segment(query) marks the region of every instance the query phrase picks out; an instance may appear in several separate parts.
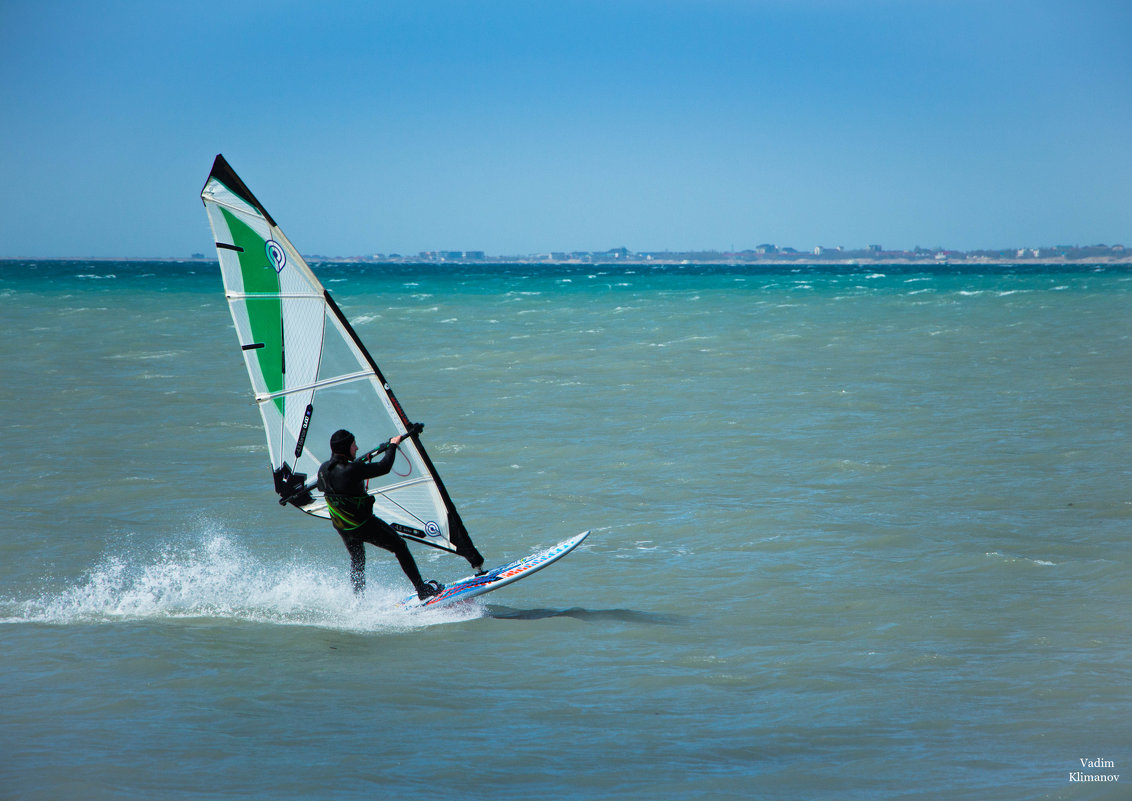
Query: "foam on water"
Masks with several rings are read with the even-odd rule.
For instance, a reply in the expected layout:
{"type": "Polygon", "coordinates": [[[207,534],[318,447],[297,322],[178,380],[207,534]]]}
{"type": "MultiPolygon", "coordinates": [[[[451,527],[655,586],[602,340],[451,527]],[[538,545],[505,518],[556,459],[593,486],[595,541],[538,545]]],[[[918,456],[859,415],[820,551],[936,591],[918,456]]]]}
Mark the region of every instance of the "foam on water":
{"type": "Polygon", "coordinates": [[[43,592],[31,599],[0,598],[0,623],[32,622],[62,624],[171,619],[206,619],[303,626],[362,632],[409,629],[482,617],[482,605],[471,603],[426,614],[409,614],[393,608],[407,593],[371,583],[364,598],[355,597],[340,568],[330,570],[311,565],[302,555],[290,562],[268,562],[257,557],[225,533],[210,533],[188,542],[167,545],[156,555],[126,549],[107,554],[71,585],[43,592]]]}

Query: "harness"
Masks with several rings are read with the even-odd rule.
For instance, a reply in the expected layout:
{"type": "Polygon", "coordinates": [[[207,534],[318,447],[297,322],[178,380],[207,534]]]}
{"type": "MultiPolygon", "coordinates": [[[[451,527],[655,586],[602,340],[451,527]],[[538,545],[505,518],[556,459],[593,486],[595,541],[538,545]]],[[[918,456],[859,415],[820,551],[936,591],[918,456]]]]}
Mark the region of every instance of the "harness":
{"type": "Polygon", "coordinates": [[[323,491],[332,522],[336,528],[342,531],[352,531],[364,525],[372,515],[372,510],[375,502],[373,497],[367,494],[362,496],[342,495],[331,492],[329,477],[325,474],[328,472],[325,465],[319,468],[318,479],[318,488],[323,491]]]}

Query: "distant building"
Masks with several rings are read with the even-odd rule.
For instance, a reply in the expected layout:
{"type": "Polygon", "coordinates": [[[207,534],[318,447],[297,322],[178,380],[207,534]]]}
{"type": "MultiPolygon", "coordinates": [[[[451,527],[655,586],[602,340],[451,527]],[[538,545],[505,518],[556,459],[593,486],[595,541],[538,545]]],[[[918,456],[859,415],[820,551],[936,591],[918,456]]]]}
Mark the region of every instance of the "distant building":
{"type": "Polygon", "coordinates": [[[424,261],[451,261],[482,260],[486,259],[486,251],[423,251],[419,253],[419,258],[424,261]]]}

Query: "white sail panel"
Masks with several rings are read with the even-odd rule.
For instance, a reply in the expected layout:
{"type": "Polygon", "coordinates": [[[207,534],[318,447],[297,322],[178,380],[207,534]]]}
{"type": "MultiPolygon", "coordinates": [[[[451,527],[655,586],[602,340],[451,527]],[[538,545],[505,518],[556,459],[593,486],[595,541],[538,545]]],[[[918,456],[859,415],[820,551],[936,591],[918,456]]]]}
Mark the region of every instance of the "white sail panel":
{"type": "MultiPolygon", "coordinates": [[[[309,514],[329,517],[324,499],[311,485],[321,463],[330,457],[329,440],[333,432],[344,427],[353,433],[362,452],[369,451],[412,427],[378,369],[342,313],[295,248],[220,155],[201,194],[215,239],[229,307],[264,426],[276,491],[309,514]]],[[[459,553],[475,565],[480,559],[450,498],[416,435],[401,443],[390,474],[369,481],[368,492],[375,497],[375,513],[406,537],[459,553]]]]}

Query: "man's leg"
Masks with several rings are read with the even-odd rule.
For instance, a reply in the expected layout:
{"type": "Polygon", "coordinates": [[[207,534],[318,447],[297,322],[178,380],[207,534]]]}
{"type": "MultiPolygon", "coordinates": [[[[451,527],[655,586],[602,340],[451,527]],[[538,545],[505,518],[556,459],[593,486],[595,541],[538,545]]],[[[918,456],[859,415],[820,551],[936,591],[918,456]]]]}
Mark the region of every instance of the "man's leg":
{"type": "Polygon", "coordinates": [[[366,560],[363,540],[355,536],[353,532],[347,533],[339,531],[351,560],[350,578],[355,594],[360,595],[364,593],[365,587],[365,566],[366,560]]]}
{"type": "Polygon", "coordinates": [[[464,557],[478,574],[483,572],[484,558],[474,546],[462,522],[457,518],[454,525],[449,533],[451,541],[458,555],[464,557]]]}
{"type": "Polygon", "coordinates": [[[404,540],[386,523],[378,518],[371,518],[363,527],[357,530],[364,540],[393,553],[397,558],[402,570],[412,583],[414,588],[419,591],[424,583],[410,551],[404,540]]]}

